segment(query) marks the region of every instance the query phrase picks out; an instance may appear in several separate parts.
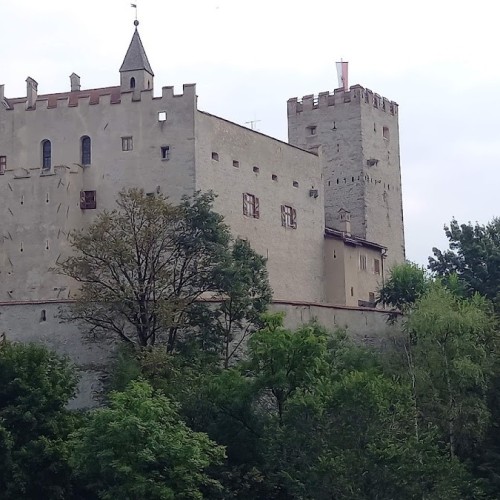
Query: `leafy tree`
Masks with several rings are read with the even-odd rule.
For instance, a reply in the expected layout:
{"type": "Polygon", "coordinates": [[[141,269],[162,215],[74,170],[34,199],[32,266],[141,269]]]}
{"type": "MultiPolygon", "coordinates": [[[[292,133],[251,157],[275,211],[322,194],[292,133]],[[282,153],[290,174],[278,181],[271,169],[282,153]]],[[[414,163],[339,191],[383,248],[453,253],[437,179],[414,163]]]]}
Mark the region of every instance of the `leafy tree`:
{"type": "Polygon", "coordinates": [[[222,265],[216,272],[219,292],[212,297],[217,301],[217,306],[200,302],[193,307],[190,317],[193,325],[199,332],[196,338],[197,345],[204,351],[221,353],[224,368],[228,368],[230,362],[241,350],[250,336],[262,325],[261,316],[266,310],[272,298],[272,291],[269,284],[266,266],[266,259],[255,252],[246,240],[236,239],[231,249],[231,258],[222,265]]]}
{"type": "Polygon", "coordinates": [[[444,229],[449,242],[449,249],[444,251],[433,248],[434,257],[429,257],[429,269],[441,277],[447,279],[454,274],[457,275],[466,292],[469,296],[476,292],[486,297],[495,303],[498,309],[500,301],[500,218],[495,218],[486,225],[474,224],[460,224],[454,219],[444,229]]]}
{"type": "Polygon", "coordinates": [[[109,407],[95,410],[90,415],[87,423],[73,435],[71,459],[76,477],[87,485],[88,490],[104,500],[145,498],[152,499],[203,499],[202,489],[215,491],[221,486],[206,473],[209,467],[222,461],[225,450],[213,442],[204,434],[191,431],[180,419],[175,404],[163,395],[154,392],[149,383],[137,381],[130,384],[126,391],[112,393],[109,407]]]}
{"type": "Polygon", "coordinates": [[[101,212],[88,229],[71,234],[71,243],[76,253],[59,265],[59,271],[79,282],[81,287],[76,303],[64,316],[67,320],[84,322],[95,333],[114,333],[127,342],[143,346],[154,345],[160,336],[170,351],[174,350],[179,329],[185,323],[188,310],[204,293],[217,291],[216,272],[228,258],[229,233],[220,216],[211,210],[213,198],[211,194],[197,194],[191,199],[186,199],[178,206],[171,205],[162,196],[148,197],[142,190],[133,189],[119,193],[118,210],[101,212]]]}
{"type": "MultiPolygon", "coordinates": [[[[424,269],[416,264],[409,262],[402,264],[396,265],[391,269],[390,276],[379,291],[379,296],[378,301],[384,305],[393,307],[395,311],[406,312],[428,289],[431,282],[424,269]]],[[[397,316],[391,313],[390,320],[394,321],[397,316]]]]}
{"type": "Polygon", "coordinates": [[[433,424],[440,430],[449,450],[451,457],[458,455],[464,457],[482,441],[489,421],[489,414],[486,397],[495,357],[495,325],[488,301],[476,294],[470,299],[461,299],[437,282],[417,303],[408,318],[405,327],[411,335],[411,345],[413,365],[416,381],[416,395],[418,408],[426,425],[433,424]]]}
{"type": "Polygon", "coordinates": [[[0,470],[0,485],[2,489],[2,498],[11,499],[25,498],[29,499],[66,498],[71,490],[71,470],[67,462],[65,440],[76,424],[77,416],[64,408],[67,402],[75,393],[77,379],[73,368],[67,360],[39,345],[2,343],[0,349],[0,454],[2,466],[0,470]]]}

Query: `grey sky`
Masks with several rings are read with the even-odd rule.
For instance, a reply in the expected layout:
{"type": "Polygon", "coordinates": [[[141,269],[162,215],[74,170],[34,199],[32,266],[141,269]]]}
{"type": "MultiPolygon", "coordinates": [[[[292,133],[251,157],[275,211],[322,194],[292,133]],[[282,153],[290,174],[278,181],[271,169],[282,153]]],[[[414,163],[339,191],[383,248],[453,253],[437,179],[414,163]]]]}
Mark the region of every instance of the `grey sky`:
{"type": "MultiPolygon", "coordinates": [[[[258,130],[286,141],[286,99],[336,88],[335,60],[349,60],[350,85],[358,83],[399,103],[407,257],[425,265],[432,246],[446,247],[442,226],[454,216],[461,222],[476,221],[484,223],[499,214],[500,158],[500,66],[497,62],[499,41],[497,23],[499,7],[492,0],[460,1],[442,0],[411,2],[389,0],[345,2],[326,1],[304,2],[293,0],[195,0],[179,2],[164,0],[137,0],[141,37],[155,74],[156,92],[164,85],[175,85],[178,90],[183,83],[197,83],[200,108],[239,123],[259,119],[258,130]]],[[[119,84],[119,68],[133,33],[134,10],[126,0],[89,0],[80,3],[63,0],[1,0],[2,26],[0,33],[0,83],[4,83],[7,98],[25,95],[25,80],[28,75],[39,81],[39,93],[68,91],[70,74],[74,71],[81,76],[83,89],[119,84]]]]}

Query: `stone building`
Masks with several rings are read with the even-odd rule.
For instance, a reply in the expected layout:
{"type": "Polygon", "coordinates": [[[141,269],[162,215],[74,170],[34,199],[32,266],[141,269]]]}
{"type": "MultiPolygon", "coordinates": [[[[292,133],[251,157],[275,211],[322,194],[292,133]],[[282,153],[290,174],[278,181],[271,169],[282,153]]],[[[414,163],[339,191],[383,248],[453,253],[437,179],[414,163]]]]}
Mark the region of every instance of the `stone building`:
{"type": "Polygon", "coordinates": [[[44,338],[85,365],[94,359],[69,325],[60,326],[56,317],[57,308],[77,294],[76,284],[50,270],[69,252],[68,232],[88,226],[99,210],[113,208],[119,190],[139,186],[149,193],[162,193],[175,202],[197,190],[213,190],[218,196],[214,206],[231,228],[233,235],[248,239],[255,250],[267,257],[276,310],[285,310],[290,325],[316,317],[329,326],[348,326],[358,335],[371,335],[384,325],[383,315],[374,308],[374,296],[392,264],[404,261],[404,249],[397,104],[359,86],[288,100],[289,144],[198,109],[195,84],[184,84],[182,94],[175,94],[168,85],[155,95],[154,74],[136,28],[120,70],[120,85],[82,91],[79,76],[72,73],[68,93],[38,94],[38,83],[28,76],[26,97],[8,98],[0,84],[0,245],[0,330],[19,339],[44,338]]]}

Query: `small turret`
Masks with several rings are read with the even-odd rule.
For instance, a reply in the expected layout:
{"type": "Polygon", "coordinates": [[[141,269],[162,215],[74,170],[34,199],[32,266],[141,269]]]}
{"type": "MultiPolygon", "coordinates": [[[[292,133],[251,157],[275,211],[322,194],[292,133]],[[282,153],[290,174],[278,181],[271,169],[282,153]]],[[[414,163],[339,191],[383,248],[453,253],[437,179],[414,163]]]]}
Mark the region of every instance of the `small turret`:
{"type": "Polygon", "coordinates": [[[139,22],[134,20],[135,30],[132,39],[120,69],[120,80],[121,92],[149,90],[153,90],[153,82],[154,74],[148,59],[137,28],[139,22]]]}

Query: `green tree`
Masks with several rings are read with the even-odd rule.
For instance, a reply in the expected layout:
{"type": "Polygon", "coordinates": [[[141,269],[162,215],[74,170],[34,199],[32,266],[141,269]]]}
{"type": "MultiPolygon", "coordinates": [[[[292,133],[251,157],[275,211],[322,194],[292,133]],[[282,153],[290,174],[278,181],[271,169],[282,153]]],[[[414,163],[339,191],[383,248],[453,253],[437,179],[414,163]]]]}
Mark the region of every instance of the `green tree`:
{"type": "Polygon", "coordinates": [[[470,299],[462,299],[437,282],[429,292],[419,299],[407,319],[405,328],[411,337],[411,346],[416,382],[417,405],[425,425],[433,424],[439,429],[452,457],[457,455],[463,457],[482,441],[488,425],[489,415],[486,398],[496,353],[495,324],[490,306],[485,299],[476,294],[470,299]]]}
{"type": "MultiPolygon", "coordinates": [[[[403,264],[396,265],[391,269],[389,277],[379,291],[379,296],[378,301],[384,305],[389,306],[400,312],[406,312],[428,289],[431,281],[423,268],[414,263],[407,262],[403,264]]],[[[390,319],[396,319],[393,314],[390,319]]]]}
{"type": "Polygon", "coordinates": [[[112,393],[109,407],[95,410],[89,415],[88,422],[72,436],[71,459],[77,479],[87,485],[87,489],[103,499],[135,499],[139,498],[158,499],[203,499],[202,490],[215,491],[221,486],[206,472],[209,467],[221,462],[224,457],[224,449],[213,442],[204,434],[191,431],[180,419],[175,404],[163,395],[154,392],[149,383],[133,381],[124,392],[112,393]]]}
{"type": "Polygon", "coordinates": [[[0,484],[2,488],[2,498],[11,499],[50,499],[67,498],[71,489],[71,470],[68,464],[65,442],[68,435],[75,427],[78,416],[65,409],[69,399],[75,394],[77,378],[73,367],[67,360],[39,345],[2,343],[0,349],[0,454],[2,466],[0,470],[0,484]]]}
{"type": "Polygon", "coordinates": [[[142,190],[132,189],[119,193],[117,210],[101,212],[87,230],[72,233],[71,242],[75,253],[59,265],[59,272],[75,279],[81,286],[76,302],[64,315],[65,319],[85,323],[92,333],[114,333],[127,342],[143,346],[154,345],[159,338],[166,343],[170,352],[175,348],[179,329],[185,324],[188,310],[205,292],[217,292],[216,272],[229,257],[228,247],[230,239],[228,228],[222,223],[222,217],[212,211],[213,196],[209,194],[197,194],[191,199],[186,199],[178,206],[171,205],[162,196],[148,197],[142,190]]]}
{"type": "Polygon", "coordinates": [[[231,361],[241,350],[250,336],[262,325],[261,316],[266,310],[272,298],[272,291],[269,283],[266,265],[266,259],[255,252],[247,241],[237,238],[231,248],[231,258],[222,265],[216,273],[219,292],[213,296],[217,306],[200,302],[192,309],[190,317],[193,325],[198,332],[195,343],[204,351],[220,353],[224,367],[228,368],[231,361]]]}
{"type": "Polygon", "coordinates": [[[449,242],[449,249],[444,251],[433,248],[434,257],[429,257],[429,269],[445,280],[456,273],[466,292],[470,296],[476,292],[486,297],[495,303],[497,308],[500,307],[500,218],[494,218],[487,225],[474,224],[460,224],[454,219],[444,229],[449,242]]]}

